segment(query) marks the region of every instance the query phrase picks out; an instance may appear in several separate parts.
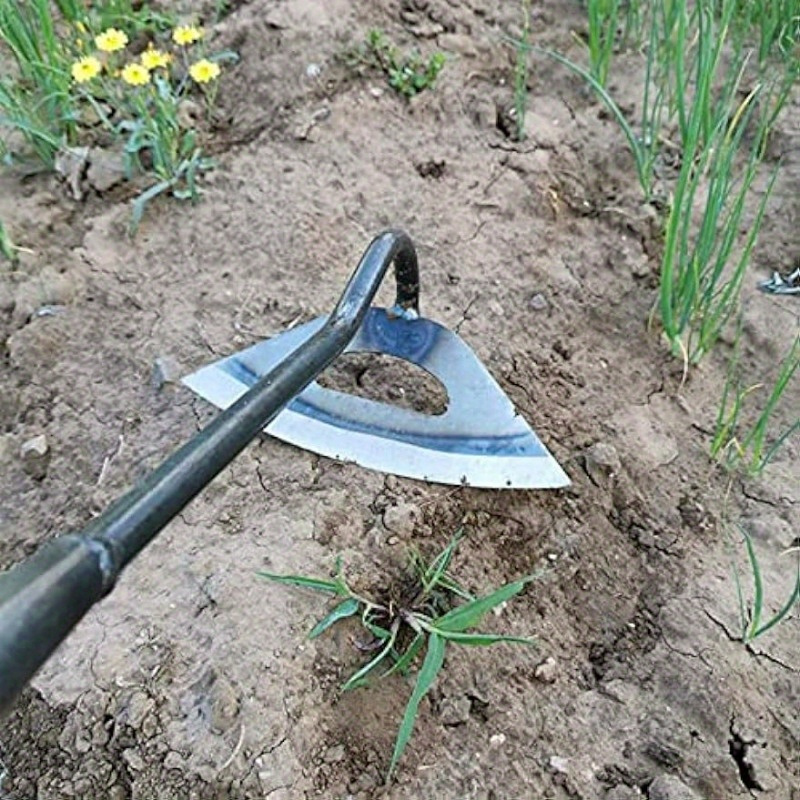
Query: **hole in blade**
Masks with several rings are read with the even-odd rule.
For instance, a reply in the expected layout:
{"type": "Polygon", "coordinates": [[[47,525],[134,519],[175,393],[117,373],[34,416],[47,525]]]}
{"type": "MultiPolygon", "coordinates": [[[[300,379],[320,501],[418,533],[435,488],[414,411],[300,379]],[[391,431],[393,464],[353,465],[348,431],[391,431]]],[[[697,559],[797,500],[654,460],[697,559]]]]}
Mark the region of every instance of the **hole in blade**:
{"type": "Polygon", "coordinates": [[[413,363],[390,355],[371,353],[347,353],[336,360],[317,380],[322,387],[434,416],[445,413],[448,403],[448,395],[444,386],[435,376],[413,363]]]}

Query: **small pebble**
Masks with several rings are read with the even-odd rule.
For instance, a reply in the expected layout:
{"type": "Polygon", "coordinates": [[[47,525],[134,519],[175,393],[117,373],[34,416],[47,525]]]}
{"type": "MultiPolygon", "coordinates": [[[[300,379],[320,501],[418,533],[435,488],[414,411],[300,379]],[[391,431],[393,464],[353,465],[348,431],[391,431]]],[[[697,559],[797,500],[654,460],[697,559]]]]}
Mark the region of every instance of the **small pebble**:
{"type": "Polygon", "coordinates": [[[558,756],[552,756],[549,760],[549,766],[557,773],[565,774],[568,772],[569,764],[569,760],[566,758],[558,756]]]}
{"type": "Polygon", "coordinates": [[[612,445],[602,442],[597,442],[588,449],[584,455],[585,470],[594,484],[599,487],[607,487],[613,479],[621,470],[621,463],[617,451],[612,445]]]}
{"type": "Polygon", "coordinates": [[[660,775],[653,780],[649,787],[647,797],[651,800],[699,800],[699,795],[697,794],[676,777],[669,775],[660,775]]]}
{"type": "Polygon", "coordinates": [[[534,677],[538,680],[544,683],[550,684],[554,683],[557,677],[558,669],[555,659],[551,656],[549,656],[540,664],[535,668],[534,677]]]}
{"type": "Polygon", "coordinates": [[[340,744],[328,748],[323,755],[323,761],[328,764],[340,762],[345,759],[345,749],[344,745],[340,744]]]}
{"type": "Polygon", "coordinates": [[[172,358],[166,357],[158,357],[154,360],[151,375],[151,384],[155,392],[161,391],[166,384],[173,384],[178,382],[179,376],[179,370],[177,364],[172,358]]]}
{"type": "Polygon", "coordinates": [[[491,736],[489,740],[491,747],[497,747],[502,746],[506,741],[506,736],[502,733],[496,733],[491,736]]]}
{"type": "Polygon", "coordinates": [[[528,304],[530,309],[534,311],[544,311],[550,306],[542,293],[536,293],[531,296],[528,304]]]}
{"type": "Polygon", "coordinates": [[[24,470],[32,477],[37,480],[41,480],[45,477],[49,463],[50,457],[50,450],[45,434],[41,434],[24,442],[20,450],[24,470]]]}

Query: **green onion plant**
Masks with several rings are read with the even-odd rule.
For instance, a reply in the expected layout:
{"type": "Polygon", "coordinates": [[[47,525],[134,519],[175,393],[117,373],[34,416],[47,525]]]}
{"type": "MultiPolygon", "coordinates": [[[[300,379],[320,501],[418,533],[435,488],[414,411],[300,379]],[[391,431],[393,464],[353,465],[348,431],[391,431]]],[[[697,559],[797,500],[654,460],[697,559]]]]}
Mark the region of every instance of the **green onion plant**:
{"type": "Polygon", "coordinates": [[[774,433],[774,416],[800,367],[800,334],[798,334],[789,350],[780,362],[777,375],[770,388],[763,406],[752,424],[746,426],[743,416],[752,397],[761,396],[766,388],[764,384],[755,384],[743,388],[740,384],[739,373],[739,338],[738,334],[728,370],[716,420],[714,435],[710,448],[711,456],[731,470],[742,468],[747,474],[753,476],[761,474],[783,444],[800,429],[800,416],[790,422],[778,433],[774,433]]]}
{"type": "Polygon", "coordinates": [[[620,24],[621,0],[587,0],[588,24],[588,38],[587,42],[589,54],[590,72],[600,86],[606,87],[610,65],[614,51],[620,24]]]}
{"type": "Polygon", "coordinates": [[[790,546],[782,555],[794,557],[794,586],[785,602],[774,614],[765,618],[765,596],[764,583],[759,562],[752,538],[741,524],[738,529],[742,535],[753,583],[752,606],[747,603],[740,573],[735,557],[732,557],[733,573],[737,596],[741,626],[741,639],[747,645],[770,630],[785,619],[792,610],[800,601],[800,537],[796,537],[790,546]]]}

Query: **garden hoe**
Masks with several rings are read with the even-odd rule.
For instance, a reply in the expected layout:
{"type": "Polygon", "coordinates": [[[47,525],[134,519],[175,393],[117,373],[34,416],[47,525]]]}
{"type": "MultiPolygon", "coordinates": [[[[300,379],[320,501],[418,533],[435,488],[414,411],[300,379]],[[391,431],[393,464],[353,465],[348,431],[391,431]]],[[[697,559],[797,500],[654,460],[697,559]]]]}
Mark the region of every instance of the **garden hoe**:
{"type": "Polygon", "coordinates": [[[123,568],[261,431],[315,452],[382,471],[435,482],[499,488],[542,488],[566,486],[569,479],[461,338],[418,314],[418,271],[416,253],[409,237],[400,231],[387,231],[371,242],[333,312],[200,370],[184,380],[189,387],[225,410],[134,489],[78,533],[61,535],[41,546],[33,556],[0,575],[0,715],[7,711],[20,690],[91,606],[110,591],[123,568]],[[381,353],[407,360],[439,378],[448,393],[448,407],[442,415],[429,415],[322,388],[314,379],[344,351],[381,353]],[[395,266],[397,289],[395,306],[388,310],[369,307],[390,264],[395,266]]]}

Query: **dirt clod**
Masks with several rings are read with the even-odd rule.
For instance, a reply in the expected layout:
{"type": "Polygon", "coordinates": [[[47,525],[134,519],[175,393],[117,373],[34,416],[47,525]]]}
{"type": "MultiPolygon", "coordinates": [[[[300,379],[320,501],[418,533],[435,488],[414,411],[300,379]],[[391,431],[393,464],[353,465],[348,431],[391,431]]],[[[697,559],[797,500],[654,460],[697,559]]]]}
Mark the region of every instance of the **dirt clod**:
{"type": "Polygon", "coordinates": [[[607,488],[619,473],[621,469],[621,462],[616,449],[613,445],[602,442],[597,442],[588,449],[584,455],[584,462],[586,471],[593,483],[600,488],[607,488]]]}
{"type": "Polygon", "coordinates": [[[700,800],[700,796],[692,790],[676,777],[669,775],[662,775],[655,778],[648,788],[647,793],[648,800],[700,800]]]}
{"type": "Polygon", "coordinates": [[[440,720],[443,725],[448,726],[454,726],[463,724],[469,719],[471,707],[471,702],[467,695],[448,696],[441,701],[439,709],[440,720]]]}
{"type": "Polygon", "coordinates": [[[384,525],[391,532],[401,537],[406,538],[412,534],[416,525],[420,518],[420,510],[415,504],[403,501],[395,505],[389,506],[385,509],[383,516],[384,525]]]}
{"type": "Polygon", "coordinates": [[[558,666],[554,657],[549,656],[535,668],[534,673],[535,678],[543,683],[551,684],[555,682],[558,676],[558,666]]]}
{"type": "Polygon", "coordinates": [[[27,440],[23,443],[20,449],[20,455],[22,459],[24,470],[32,477],[37,480],[43,479],[47,473],[50,460],[50,449],[46,435],[42,433],[27,440]]]}

